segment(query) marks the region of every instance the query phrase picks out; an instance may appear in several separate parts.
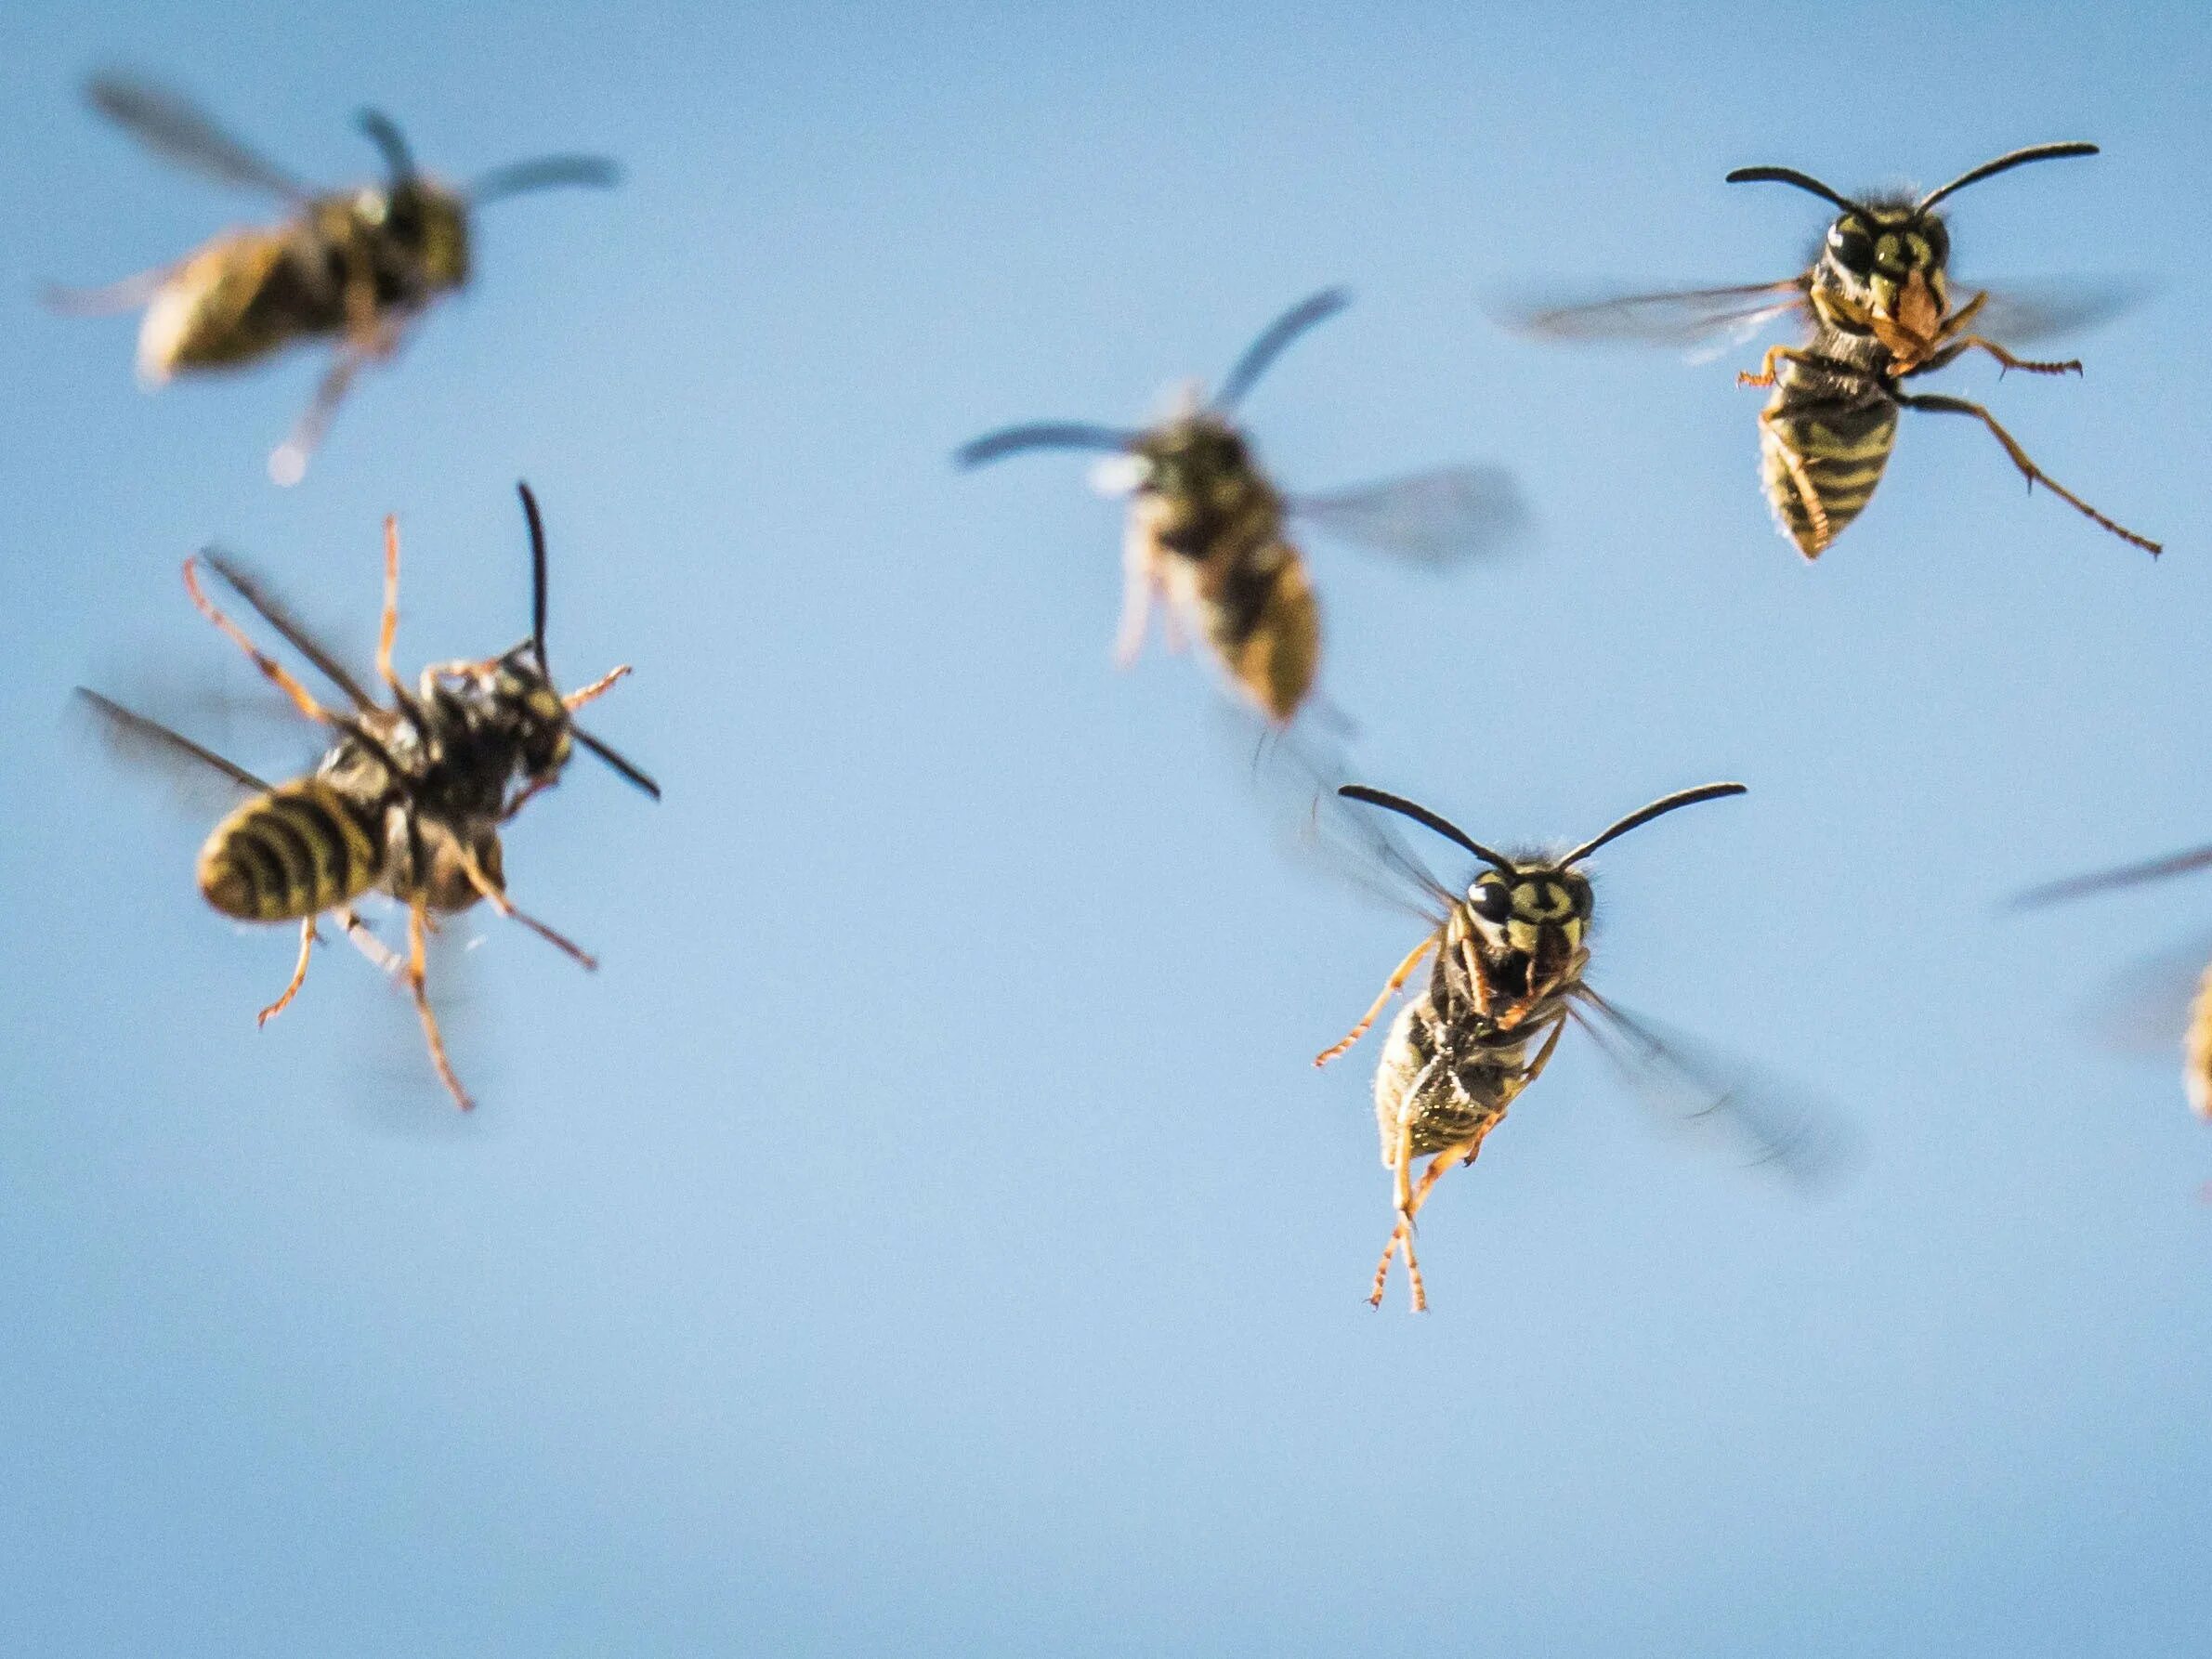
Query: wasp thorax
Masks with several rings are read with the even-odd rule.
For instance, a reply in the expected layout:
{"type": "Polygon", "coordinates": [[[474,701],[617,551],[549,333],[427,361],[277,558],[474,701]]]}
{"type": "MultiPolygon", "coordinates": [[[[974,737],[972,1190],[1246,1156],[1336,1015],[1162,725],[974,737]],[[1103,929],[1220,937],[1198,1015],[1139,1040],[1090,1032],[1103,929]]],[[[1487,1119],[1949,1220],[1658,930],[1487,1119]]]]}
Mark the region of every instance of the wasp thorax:
{"type": "Polygon", "coordinates": [[[1183,418],[1145,436],[1135,448],[1145,464],[1139,488],[1158,494],[1184,497],[1204,497],[1243,483],[1251,475],[1251,460],[1245,440],[1237,430],[1217,417],[1202,414],[1183,418]]]}
{"type": "Polygon", "coordinates": [[[385,189],[365,189],[356,199],[355,213],[412,259],[429,288],[449,289],[464,285],[468,275],[469,246],[465,202],[455,192],[416,176],[385,189]]]}

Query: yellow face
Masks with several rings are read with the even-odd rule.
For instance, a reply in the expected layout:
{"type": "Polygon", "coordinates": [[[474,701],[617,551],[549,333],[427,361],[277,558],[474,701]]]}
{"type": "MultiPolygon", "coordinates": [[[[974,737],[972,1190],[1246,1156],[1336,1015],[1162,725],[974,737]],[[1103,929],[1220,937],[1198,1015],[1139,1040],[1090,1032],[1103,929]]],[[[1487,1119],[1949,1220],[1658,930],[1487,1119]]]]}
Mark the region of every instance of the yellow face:
{"type": "Polygon", "coordinates": [[[1532,991],[1546,987],[1566,973],[1582,949],[1593,904],[1589,880],[1575,871],[1537,869],[1512,872],[1485,870],[1469,889],[1467,904],[1472,921],[1494,958],[1519,958],[1528,964],[1528,982],[1532,991]]]}
{"type": "Polygon", "coordinates": [[[1861,310],[1886,345],[1931,342],[1948,306],[1946,273],[1950,247],[1946,229],[1939,216],[1900,204],[1843,214],[1829,229],[1820,262],[1820,274],[1861,310]]]}
{"type": "Polygon", "coordinates": [[[469,249],[466,202],[459,195],[425,178],[415,177],[392,187],[365,189],[354,196],[352,212],[370,232],[402,249],[432,290],[445,290],[462,287],[469,275],[469,249]]]}

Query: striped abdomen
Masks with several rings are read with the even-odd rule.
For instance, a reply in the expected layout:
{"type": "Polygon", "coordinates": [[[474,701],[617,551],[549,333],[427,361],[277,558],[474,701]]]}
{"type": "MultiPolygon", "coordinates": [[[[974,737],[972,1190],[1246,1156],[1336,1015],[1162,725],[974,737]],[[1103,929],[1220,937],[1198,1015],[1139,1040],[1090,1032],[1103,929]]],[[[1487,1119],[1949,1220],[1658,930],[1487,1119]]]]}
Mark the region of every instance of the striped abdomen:
{"type": "Polygon", "coordinates": [[[1290,720],[1311,690],[1316,674],[1320,647],[1318,607],[1299,553],[1277,534],[1226,557],[1201,574],[1198,586],[1199,604],[1208,637],[1238,684],[1275,722],[1290,720]]]}
{"type": "Polygon", "coordinates": [[[1761,425],[1761,482],[1779,526],[1808,558],[1815,557],[1861,513],[1879,481],[1894,443],[1899,407],[1885,396],[1854,402],[1807,399],[1786,385],[1775,392],[1761,425]],[[1825,535],[1805,498],[1809,488],[1826,516],[1825,535]]]}
{"type": "Polygon", "coordinates": [[[1384,1167],[1395,1168],[1401,1129],[1410,1124],[1410,1154],[1423,1156],[1478,1140],[1499,1121],[1526,1079],[1528,1039],[1488,1044],[1470,1041],[1472,1032],[1440,1016],[1432,999],[1425,994],[1407,1002],[1393,1025],[1375,1081],[1375,1101],[1384,1167]]]}
{"type": "Polygon", "coordinates": [[[197,876],[203,895],[218,911],[242,921],[268,921],[303,919],[353,900],[376,886],[384,869],[384,849],[372,814],[319,777],[286,783],[242,804],[215,829],[202,850],[197,876]]]}

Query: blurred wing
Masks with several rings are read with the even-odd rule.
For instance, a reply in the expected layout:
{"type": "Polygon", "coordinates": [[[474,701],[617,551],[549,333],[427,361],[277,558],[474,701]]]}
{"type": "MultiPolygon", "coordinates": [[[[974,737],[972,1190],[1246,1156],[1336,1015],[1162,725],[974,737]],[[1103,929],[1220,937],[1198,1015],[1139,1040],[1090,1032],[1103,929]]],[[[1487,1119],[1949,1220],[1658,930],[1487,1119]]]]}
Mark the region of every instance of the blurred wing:
{"type": "Polygon", "coordinates": [[[1308,524],[1348,542],[1437,567],[1503,550],[1526,531],[1528,516],[1513,477],[1502,468],[1465,465],[1319,495],[1296,497],[1289,509],[1308,524]]]}
{"type": "Polygon", "coordinates": [[[210,547],[200,557],[281,637],[348,698],[357,711],[367,711],[377,706],[360,678],[347,668],[338,653],[322,644],[273,591],[267,580],[231,554],[210,547]]]}
{"type": "Polygon", "coordinates": [[[995,430],[963,445],[954,454],[955,465],[967,470],[1013,454],[1047,450],[1069,450],[1097,451],[1127,451],[1141,435],[1134,432],[1079,423],[1034,423],[995,430]]]}
{"type": "MultiPolygon", "coordinates": [[[[2025,344],[2087,330],[2108,321],[2146,299],[2152,291],[2149,282],[2125,280],[2057,280],[2011,285],[1989,292],[1985,304],[1970,323],[1971,331],[2003,345],[2025,344]]],[[[1951,284],[1954,299],[1970,298],[1977,289],[1955,278],[1951,284]]]]}
{"type": "Polygon", "coordinates": [[[1849,1164],[1850,1139],[1840,1117],[1787,1084],[1760,1075],[1748,1063],[1714,1052],[1676,1033],[1666,1032],[1582,986],[1568,1009],[1571,1017],[1589,1033],[1639,1098],[1665,1117],[1690,1126],[1723,1130],[1748,1151],[1751,1163],[1774,1167],[1801,1188],[1814,1189],[1831,1182],[1849,1164]]]}
{"type": "Polygon", "coordinates": [[[1285,732],[1267,727],[1253,737],[1248,776],[1261,798],[1264,813],[1295,862],[1433,928],[1457,897],[1398,837],[1386,815],[1338,796],[1335,790],[1352,776],[1342,757],[1318,731],[1300,727],[1285,732]]]}
{"type": "Polygon", "coordinates": [[[2212,933],[2205,933],[2182,944],[2150,955],[2114,974],[2088,1007],[2085,1023],[2101,1049],[2138,1056],[2177,1056],[2190,1025],[2200,986],[2212,960],[2212,933]]]}
{"type": "Polygon", "coordinates": [[[2205,846],[2128,866],[2052,882],[2020,894],[2011,902],[2014,908],[2032,908],[2155,882],[2195,871],[2212,865],[2212,846],[2205,846]]]}
{"type": "Polygon", "coordinates": [[[218,182],[266,190],[296,204],[311,195],[305,186],[224,131],[187,98],[173,91],[126,76],[102,74],[87,84],[88,100],[155,155],[218,182]]]}
{"type": "MultiPolygon", "coordinates": [[[[378,1132],[403,1138],[444,1140],[482,1133],[492,1100],[492,1044],[483,1040],[483,977],[471,960],[484,934],[476,911],[444,918],[426,942],[425,987],[453,1066],[478,1104],[473,1113],[460,1112],[434,1071],[418,1015],[399,972],[400,956],[386,934],[403,935],[403,915],[393,906],[383,934],[355,934],[352,944],[369,962],[365,976],[360,964],[334,960],[352,951],[340,943],[318,971],[352,982],[336,987],[347,995],[351,1038],[347,1043],[341,1095],[357,1117],[378,1132]]],[[[333,922],[325,926],[325,939],[342,931],[333,922]]]]}
{"type": "Polygon", "coordinates": [[[1539,339],[1574,344],[1644,344],[1683,349],[1710,345],[1717,349],[1747,340],[1778,318],[1804,309],[1810,279],[1800,276],[1778,282],[1630,295],[1576,304],[1505,303],[1493,312],[1510,329],[1539,339]]]}
{"type": "Polygon", "coordinates": [[[98,739],[128,766],[160,774],[175,785],[186,806],[196,812],[226,809],[242,797],[266,792],[271,786],[246,769],[166,726],[86,688],[76,688],[76,707],[91,725],[98,739]]]}
{"type": "Polygon", "coordinates": [[[563,154],[541,157],[499,167],[478,176],[466,187],[465,194],[473,204],[481,205],[508,197],[550,188],[612,188],[621,182],[622,169],[613,160],[597,156],[563,154]]]}

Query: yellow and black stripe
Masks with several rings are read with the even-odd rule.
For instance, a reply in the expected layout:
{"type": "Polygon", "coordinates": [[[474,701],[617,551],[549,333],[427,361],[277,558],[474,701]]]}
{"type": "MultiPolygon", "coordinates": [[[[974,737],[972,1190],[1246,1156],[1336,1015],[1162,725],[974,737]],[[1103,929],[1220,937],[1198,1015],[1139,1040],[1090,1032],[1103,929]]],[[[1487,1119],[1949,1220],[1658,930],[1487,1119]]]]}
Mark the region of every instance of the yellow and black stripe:
{"type": "Polygon", "coordinates": [[[1207,594],[1206,622],[1210,640],[1237,682],[1275,722],[1289,722],[1304,700],[1315,682],[1320,650],[1318,607],[1301,556],[1278,533],[1222,564],[1207,594]]]}
{"type": "Polygon", "coordinates": [[[268,922],[305,919],[357,898],[376,886],[383,873],[385,852],[373,813],[321,778],[310,777],[284,784],[241,805],[212,832],[201,853],[197,878],[203,896],[218,911],[240,920],[268,922]]]}
{"type": "Polygon", "coordinates": [[[1882,477],[1894,444],[1899,409],[1886,398],[1855,404],[1824,400],[1812,406],[1791,398],[1785,386],[1769,405],[1768,418],[1761,423],[1761,485],[1779,525],[1808,558],[1817,557],[1864,509],[1882,477]],[[1826,535],[1821,534],[1803,495],[1808,484],[1826,516],[1826,535]]]}

